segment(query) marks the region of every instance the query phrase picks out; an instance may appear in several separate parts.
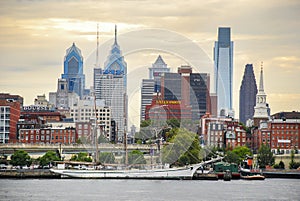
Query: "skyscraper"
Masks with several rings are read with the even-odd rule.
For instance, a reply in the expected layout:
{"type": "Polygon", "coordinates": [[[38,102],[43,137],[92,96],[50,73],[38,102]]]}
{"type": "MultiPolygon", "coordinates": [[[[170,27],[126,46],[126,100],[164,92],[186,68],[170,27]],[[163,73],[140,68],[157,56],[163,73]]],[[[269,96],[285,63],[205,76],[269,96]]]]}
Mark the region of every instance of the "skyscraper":
{"type": "Polygon", "coordinates": [[[263,73],[263,67],[261,67],[260,78],[259,88],[258,92],[256,96],[256,104],[254,108],[254,117],[253,115],[254,126],[259,126],[261,120],[265,121],[269,119],[270,115],[268,114],[270,113],[269,110],[270,110],[266,101],[266,93],[264,92],[263,73]]]}
{"type": "Polygon", "coordinates": [[[215,91],[218,98],[217,102],[218,108],[217,110],[220,115],[220,110],[224,115],[224,112],[226,116],[232,112],[232,106],[233,98],[232,94],[233,78],[233,43],[231,40],[231,33],[230,28],[226,27],[220,27],[218,30],[218,41],[215,42],[214,51],[214,63],[215,91]]]}
{"type": "Polygon", "coordinates": [[[240,91],[239,110],[239,121],[245,124],[248,119],[252,119],[254,114],[254,108],[256,101],[257,88],[255,76],[253,70],[253,65],[248,63],[245,67],[245,69],[243,78],[242,83],[240,87],[240,91]]]}
{"type": "Polygon", "coordinates": [[[95,94],[97,99],[104,99],[106,106],[111,107],[111,119],[115,120],[118,131],[118,140],[123,136],[124,132],[127,128],[127,115],[128,110],[127,95],[127,64],[124,59],[121,52],[120,47],[117,42],[117,28],[115,25],[115,39],[110,53],[107,60],[103,71],[98,68],[94,68],[94,86],[95,94]]]}
{"type": "Polygon", "coordinates": [[[155,83],[154,79],[142,79],[141,94],[141,104],[140,119],[141,121],[145,120],[145,110],[147,105],[151,105],[152,99],[153,99],[153,95],[155,90],[155,83]]]}
{"type": "Polygon", "coordinates": [[[169,69],[167,65],[164,61],[161,56],[162,55],[159,55],[155,62],[156,63],[153,63],[151,68],[149,68],[149,79],[154,79],[155,83],[154,92],[160,92],[161,80],[161,76],[165,73],[170,72],[170,67],[169,69]]]}
{"type": "Polygon", "coordinates": [[[82,98],[84,94],[85,86],[85,76],[83,73],[83,58],[80,49],[73,43],[71,47],[66,50],[66,55],[64,59],[64,74],[62,74],[62,79],[66,79],[69,92],[73,92],[77,93],[80,98],[82,98]]]}
{"type": "Polygon", "coordinates": [[[145,111],[146,105],[151,105],[154,93],[161,92],[161,77],[166,73],[170,72],[170,69],[164,61],[161,56],[162,55],[159,55],[156,60],[149,69],[149,79],[144,79],[142,80],[141,93],[141,112],[140,119],[141,121],[145,120],[145,111]]]}
{"type": "Polygon", "coordinates": [[[191,108],[192,116],[192,120],[199,120],[201,116],[205,114],[207,111],[211,111],[208,105],[209,101],[209,75],[204,73],[192,73],[192,68],[189,66],[184,66],[184,65],[178,68],[178,73],[165,73],[161,80],[161,92],[163,100],[179,101],[191,108]]]}

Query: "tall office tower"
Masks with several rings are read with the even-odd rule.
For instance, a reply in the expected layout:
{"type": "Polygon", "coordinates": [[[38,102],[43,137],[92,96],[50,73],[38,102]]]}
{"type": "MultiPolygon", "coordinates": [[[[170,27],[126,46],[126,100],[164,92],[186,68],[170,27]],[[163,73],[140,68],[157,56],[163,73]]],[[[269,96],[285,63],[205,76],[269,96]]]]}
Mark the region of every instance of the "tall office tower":
{"type": "Polygon", "coordinates": [[[145,120],[145,110],[147,105],[151,105],[151,104],[153,97],[155,89],[155,80],[153,79],[144,79],[142,80],[141,93],[141,104],[140,119],[141,121],[145,120]]]}
{"type": "Polygon", "coordinates": [[[127,99],[127,64],[124,59],[121,52],[120,47],[117,42],[117,28],[115,25],[115,39],[108,59],[105,63],[105,67],[103,71],[98,70],[94,70],[95,73],[98,73],[99,76],[94,75],[94,78],[96,97],[105,100],[105,104],[111,108],[111,118],[116,121],[116,125],[118,129],[117,135],[119,140],[123,138],[122,137],[127,130],[128,102],[127,99]]]}
{"type": "Polygon", "coordinates": [[[261,67],[260,79],[259,88],[258,92],[256,96],[256,104],[254,108],[254,117],[253,115],[254,126],[259,126],[261,121],[266,121],[268,120],[270,116],[269,113],[270,110],[266,101],[266,93],[264,92],[263,75],[263,67],[261,67]]]}
{"type": "Polygon", "coordinates": [[[159,55],[155,62],[155,63],[152,64],[152,67],[149,68],[149,79],[154,79],[155,81],[154,93],[155,92],[160,92],[161,80],[161,76],[165,73],[170,72],[170,67],[169,69],[167,65],[164,61],[160,55],[159,55]]]}
{"type": "Polygon", "coordinates": [[[253,70],[253,65],[248,63],[245,67],[245,69],[243,78],[242,83],[240,87],[240,91],[239,110],[239,121],[245,124],[248,119],[252,119],[254,114],[254,108],[256,101],[257,88],[255,76],[253,70]]]}
{"type": "MultiPolygon", "coordinates": [[[[18,135],[17,130],[17,123],[20,117],[20,113],[21,109],[20,108],[20,104],[19,100],[10,99],[4,100],[5,99],[0,99],[0,123],[1,121],[0,128],[0,144],[10,143],[14,143],[17,142],[18,135]]],[[[21,98],[19,95],[17,99],[21,98]]]]}
{"type": "Polygon", "coordinates": [[[64,59],[64,74],[62,74],[62,79],[66,79],[68,86],[68,91],[77,93],[80,97],[81,98],[83,97],[85,89],[85,76],[83,73],[83,58],[80,50],[74,43],[71,47],[66,50],[66,55],[64,59]]]}
{"type": "Polygon", "coordinates": [[[94,92],[96,99],[101,99],[100,94],[100,87],[99,82],[100,84],[100,78],[103,73],[103,72],[102,68],[94,68],[94,73],[93,82],[94,92]]]}
{"type": "Polygon", "coordinates": [[[170,72],[170,69],[164,61],[160,55],[159,55],[156,60],[149,69],[149,79],[144,79],[142,80],[141,93],[141,112],[140,119],[141,121],[145,120],[145,113],[146,105],[151,105],[152,100],[153,98],[153,94],[161,92],[161,77],[166,73],[170,72]]]}
{"type": "Polygon", "coordinates": [[[165,73],[161,80],[161,84],[162,98],[165,100],[171,100],[180,101],[187,106],[191,106],[192,116],[192,120],[199,120],[201,116],[205,114],[208,111],[210,111],[209,106],[210,101],[209,92],[209,75],[202,73],[192,73],[192,68],[189,66],[182,66],[178,68],[178,73],[165,73]]]}
{"type": "Polygon", "coordinates": [[[231,113],[233,113],[232,103],[233,101],[232,91],[233,81],[233,43],[231,40],[230,28],[226,27],[220,27],[218,30],[218,41],[215,42],[214,51],[214,63],[215,91],[217,95],[218,113],[226,116],[231,113]]]}

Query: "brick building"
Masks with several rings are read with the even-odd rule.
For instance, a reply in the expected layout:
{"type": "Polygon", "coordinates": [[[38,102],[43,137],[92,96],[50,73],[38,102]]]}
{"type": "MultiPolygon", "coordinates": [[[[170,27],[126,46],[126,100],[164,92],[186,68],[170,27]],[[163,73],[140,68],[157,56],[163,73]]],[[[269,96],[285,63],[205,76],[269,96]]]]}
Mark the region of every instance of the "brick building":
{"type": "Polygon", "coordinates": [[[247,138],[246,131],[239,125],[238,121],[236,121],[231,118],[213,118],[210,114],[206,114],[200,119],[199,130],[200,134],[201,142],[202,145],[213,146],[221,148],[223,147],[228,148],[233,148],[237,146],[245,146],[249,144],[249,140],[247,138]]]}
{"type": "Polygon", "coordinates": [[[20,135],[19,142],[21,143],[42,144],[54,144],[58,143],[67,144],[74,144],[78,138],[78,136],[76,132],[76,129],[72,127],[47,127],[49,128],[31,129],[20,129],[19,134],[20,135]]]}
{"type": "Polygon", "coordinates": [[[13,143],[17,141],[17,123],[20,117],[20,102],[16,101],[12,99],[8,99],[6,100],[0,99],[0,143],[13,143]]]}

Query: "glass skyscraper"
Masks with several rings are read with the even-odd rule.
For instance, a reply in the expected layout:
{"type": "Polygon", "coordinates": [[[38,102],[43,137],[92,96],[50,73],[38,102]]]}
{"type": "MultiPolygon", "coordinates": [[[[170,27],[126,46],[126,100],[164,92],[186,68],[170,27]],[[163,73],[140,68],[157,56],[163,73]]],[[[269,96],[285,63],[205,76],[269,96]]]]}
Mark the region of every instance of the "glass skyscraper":
{"type": "Polygon", "coordinates": [[[84,94],[85,86],[85,76],[83,73],[83,58],[80,50],[74,43],[71,47],[66,50],[66,55],[64,59],[64,74],[62,74],[62,79],[66,79],[68,87],[69,92],[73,92],[77,93],[80,98],[82,98],[84,94]]]}
{"type": "Polygon", "coordinates": [[[253,70],[253,66],[252,64],[248,64],[245,66],[245,70],[242,82],[240,87],[239,112],[239,121],[245,124],[248,119],[252,119],[254,114],[254,109],[256,102],[257,86],[255,76],[253,70]]]}
{"type": "Polygon", "coordinates": [[[215,91],[217,95],[217,107],[218,115],[222,114],[228,116],[232,111],[232,106],[233,98],[232,94],[233,78],[233,43],[231,40],[231,32],[230,28],[226,27],[220,27],[218,30],[218,41],[215,42],[214,51],[214,67],[215,91]]]}

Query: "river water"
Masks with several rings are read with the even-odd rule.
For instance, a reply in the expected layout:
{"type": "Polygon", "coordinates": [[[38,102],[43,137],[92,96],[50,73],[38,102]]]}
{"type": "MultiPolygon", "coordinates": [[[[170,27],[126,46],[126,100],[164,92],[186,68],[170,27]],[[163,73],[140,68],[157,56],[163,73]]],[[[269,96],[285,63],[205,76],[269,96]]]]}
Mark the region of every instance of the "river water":
{"type": "Polygon", "coordinates": [[[263,181],[253,181],[239,180],[225,181],[221,180],[215,181],[189,180],[116,180],[58,179],[0,179],[0,200],[3,201],[42,201],[51,200],[62,201],[66,200],[79,201],[133,201],[167,201],[165,200],[175,201],[224,200],[300,200],[300,180],[294,179],[267,179],[263,181]]]}

